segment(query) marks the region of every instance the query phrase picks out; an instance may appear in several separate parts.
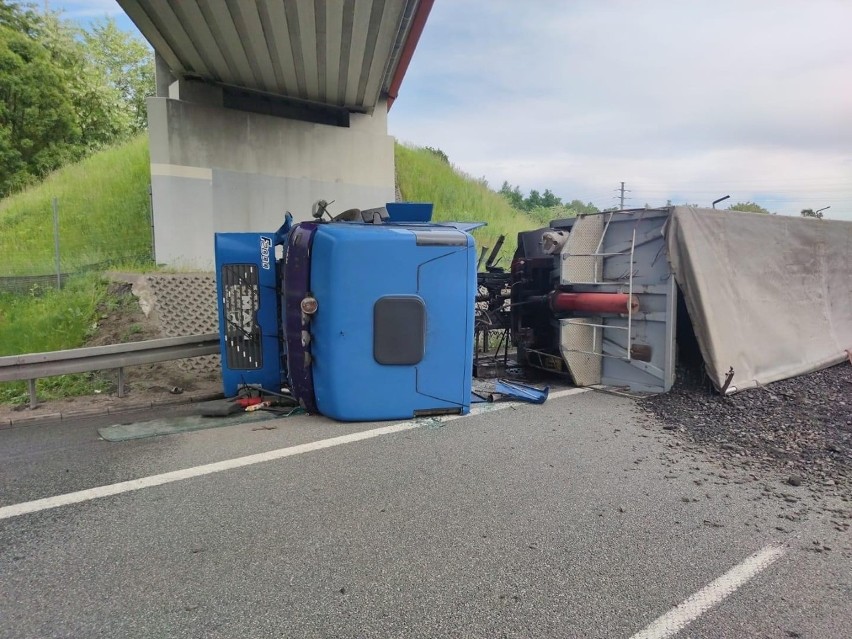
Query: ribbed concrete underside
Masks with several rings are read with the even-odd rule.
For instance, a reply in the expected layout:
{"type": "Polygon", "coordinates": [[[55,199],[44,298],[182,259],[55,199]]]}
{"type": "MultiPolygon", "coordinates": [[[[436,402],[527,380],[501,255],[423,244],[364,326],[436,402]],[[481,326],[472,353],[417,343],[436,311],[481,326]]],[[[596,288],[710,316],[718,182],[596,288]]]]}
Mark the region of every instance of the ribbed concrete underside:
{"type": "Polygon", "coordinates": [[[339,0],[335,1],[293,0],[119,0],[119,4],[166,63],[175,77],[193,77],[216,83],[349,108],[355,111],[373,111],[382,93],[388,91],[418,4],[418,0],[339,0]]]}

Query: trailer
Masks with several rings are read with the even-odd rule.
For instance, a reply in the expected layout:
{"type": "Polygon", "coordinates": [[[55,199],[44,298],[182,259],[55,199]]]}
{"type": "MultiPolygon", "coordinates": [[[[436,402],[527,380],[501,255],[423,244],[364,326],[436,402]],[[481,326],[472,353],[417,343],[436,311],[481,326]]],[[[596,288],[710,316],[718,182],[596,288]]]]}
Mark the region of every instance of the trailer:
{"type": "Polygon", "coordinates": [[[677,291],[670,267],[664,255],[664,240],[661,230],[669,216],[667,210],[644,210],[622,211],[553,221],[549,227],[520,234],[511,269],[513,340],[518,350],[518,360],[524,365],[568,375],[576,386],[602,385],[646,392],[666,392],[674,383],[675,329],[677,318],[677,291]]]}

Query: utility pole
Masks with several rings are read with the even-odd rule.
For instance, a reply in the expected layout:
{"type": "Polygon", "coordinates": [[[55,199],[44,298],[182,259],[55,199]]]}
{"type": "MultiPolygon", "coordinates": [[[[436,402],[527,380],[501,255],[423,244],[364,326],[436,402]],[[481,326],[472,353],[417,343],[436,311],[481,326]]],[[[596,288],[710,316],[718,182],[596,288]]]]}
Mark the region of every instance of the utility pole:
{"type": "Polygon", "coordinates": [[[620,204],[620,209],[624,211],[625,205],[625,200],[630,198],[625,198],[625,194],[632,191],[625,189],[625,182],[621,181],[619,189],[615,189],[620,195],[618,196],[620,204]]]}

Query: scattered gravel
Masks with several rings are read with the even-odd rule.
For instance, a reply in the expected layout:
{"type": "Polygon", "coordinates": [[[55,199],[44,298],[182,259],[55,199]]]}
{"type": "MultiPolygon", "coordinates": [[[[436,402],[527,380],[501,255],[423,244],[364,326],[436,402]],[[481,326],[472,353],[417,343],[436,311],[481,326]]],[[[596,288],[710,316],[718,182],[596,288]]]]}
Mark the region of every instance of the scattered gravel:
{"type": "Polygon", "coordinates": [[[671,392],[641,400],[638,405],[654,415],[663,428],[704,447],[712,446],[723,456],[740,466],[753,470],[757,468],[781,472],[790,487],[806,486],[813,491],[849,494],[852,490],[852,365],[847,362],[830,368],[742,392],[729,397],[722,397],[693,375],[682,374],[671,392]]]}

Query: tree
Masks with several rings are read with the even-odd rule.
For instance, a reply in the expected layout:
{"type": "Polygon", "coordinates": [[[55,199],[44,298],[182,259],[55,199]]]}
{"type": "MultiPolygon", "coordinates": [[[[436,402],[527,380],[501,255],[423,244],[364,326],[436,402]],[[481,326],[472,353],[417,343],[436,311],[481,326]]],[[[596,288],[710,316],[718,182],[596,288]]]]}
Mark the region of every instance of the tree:
{"type": "Polygon", "coordinates": [[[35,12],[31,6],[27,5],[22,6],[16,2],[9,2],[6,0],[0,0],[0,24],[7,26],[19,33],[31,38],[37,30],[40,23],[40,18],[39,14],[35,12]]]}
{"type": "Polygon", "coordinates": [[[728,210],[734,210],[738,211],[758,213],[767,214],[771,214],[770,211],[755,203],[750,201],[746,202],[742,202],[734,204],[728,207],[728,210]]]}
{"type": "Polygon", "coordinates": [[[562,200],[558,197],[553,194],[549,189],[546,189],[542,195],[541,202],[542,202],[541,206],[548,208],[562,205],[562,200]]]}
{"type": "Polygon", "coordinates": [[[543,200],[539,191],[534,189],[530,191],[528,198],[527,196],[524,201],[524,208],[528,211],[532,209],[539,208],[543,206],[543,200]]]}
{"type": "Polygon", "coordinates": [[[801,217],[809,217],[813,218],[822,219],[823,215],[822,211],[815,211],[810,208],[801,210],[801,217]]]}
{"type": "Polygon", "coordinates": [[[102,70],[94,65],[86,47],[85,39],[80,29],[75,24],[61,21],[54,13],[44,17],[44,28],[40,43],[50,51],[52,58],[64,77],[64,89],[74,105],[80,134],[78,142],[82,153],[105,146],[127,136],[130,132],[130,117],[120,98],[118,91],[104,80],[102,70]]]}
{"type": "MultiPolygon", "coordinates": [[[[578,215],[595,214],[601,212],[592,202],[584,203],[577,199],[575,199],[564,205],[569,209],[574,211],[578,215]]],[[[610,210],[618,210],[615,206],[610,210]]]]}
{"type": "Polygon", "coordinates": [[[515,209],[525,212],[539,221],[543,220],[547,221],[561,217],[570,217],[578,215],[600,213],[599,209],[591,202],[585,203],[580,200],[575,199],[568,203],[563,203],[562,198],[558,197],[549,189],[545,189],[543,193],[533,189],[526,198],[518,186],[511,185],[508,181],[504,181],[499,192],[515,209]]]}
{"type": "Polygon", "coordinates": [[[0,0],[0,198],[69,162],[79,159],[91,150],[110,144],[144,128],[146,119],[144,99],[153,91],[153,56],[147,45],[118,29],[113,21],[108,20],[95,26],[90,33],[83,33],[75,24],[62,20],[55,14],[38,14],[27,6],[0,0]]]}
{"type": "MultiPolygon", "coordinates": [[[[127,32],[119,29],[114,19],[108,18],[94,24],[91,29],[83,34],[87,57],[100,85],[109,89],[116,107],[123,113],[119,116],[115,113],[113,117],[127,118],[126,124],[122,122],[121,126],[133,134],[146,129],[147,122],[146,98],[155,93],[154,62],[152,52],[146,43],[127,32]]],[[[441,153],[445,160],[447,155],[441,153]]]]}
{"type": "Polygon", "coordinates": [[[499,192],[516,210],[524,210],[524,198],[518,186],[512,186],[505,180],[499,192]]]}
{"type": "Polygon", "coordinates": [[[17,31],[6,24],[0,23],[0,196],[5,196],[10,190],[24,186],[36,176],[52,170],[80,156],[80,129],[74,103],[68,90],[67,78],[62,68],[54,63],[50,51],[26,35],[26,31],[17,31]]]}

